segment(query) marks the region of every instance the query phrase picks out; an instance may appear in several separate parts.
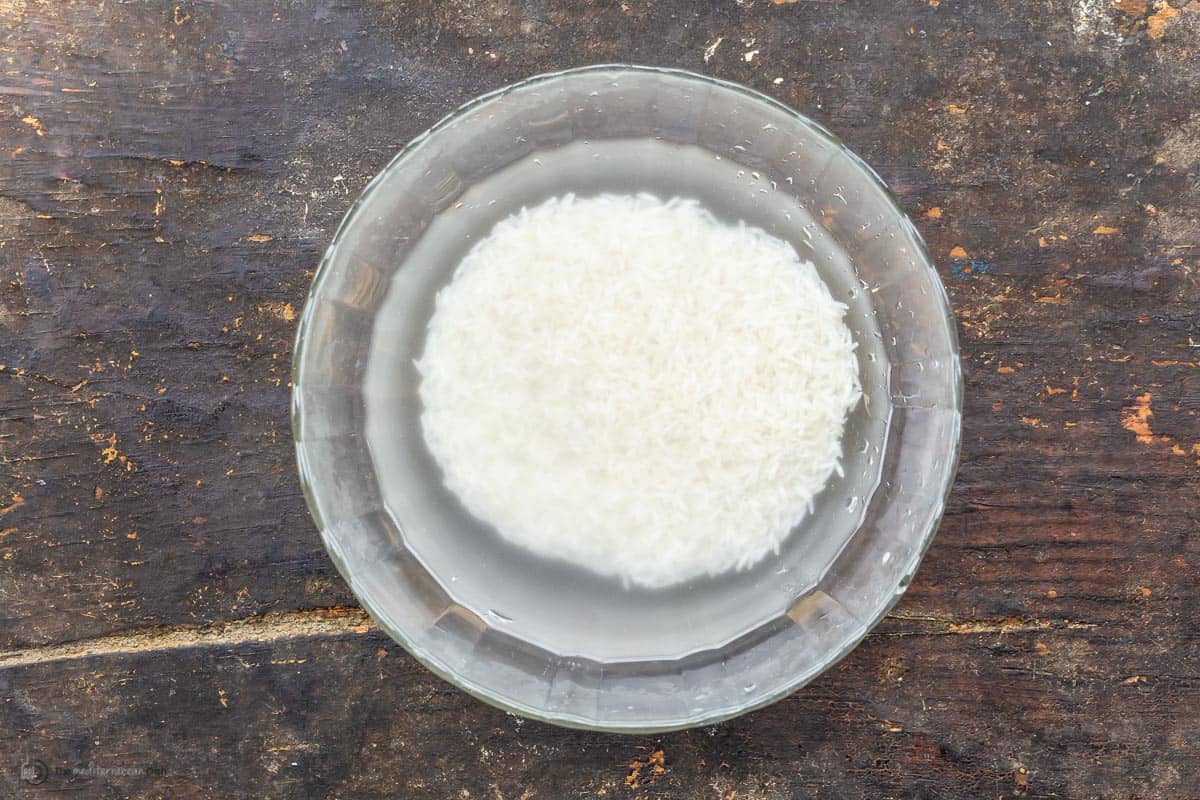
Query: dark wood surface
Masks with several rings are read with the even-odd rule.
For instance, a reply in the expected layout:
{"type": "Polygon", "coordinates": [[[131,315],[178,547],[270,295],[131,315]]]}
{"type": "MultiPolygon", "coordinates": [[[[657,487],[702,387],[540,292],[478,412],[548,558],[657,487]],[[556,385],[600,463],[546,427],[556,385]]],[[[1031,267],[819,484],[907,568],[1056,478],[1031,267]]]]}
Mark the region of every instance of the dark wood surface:
{"type": "Polygon", "coordinates": [[[1200,371],[1200,2],[1148,0],[925,0],[551,3],[538,0],[189,3],[0,0],[0,796],[114,798],[656,798],[736,800],[795,798],[1200,798],[1200,586],[1200,371]],[[324,552],[299,493],[288,426],[289,362],[296,317],[321,252],[351,200],[401,145],[464,100],[535,72],[616,60],[678,66],[742,82],[775,96],[833,128],[892,185],[930,244],[958,314],[967,382],[962,466],[941,531],[906,598],[849,658],[804,690],[770,708],[716,727],[661,736],[625,737],[566,731],[504,715],[434,678],[367,622],[324,552]]]}

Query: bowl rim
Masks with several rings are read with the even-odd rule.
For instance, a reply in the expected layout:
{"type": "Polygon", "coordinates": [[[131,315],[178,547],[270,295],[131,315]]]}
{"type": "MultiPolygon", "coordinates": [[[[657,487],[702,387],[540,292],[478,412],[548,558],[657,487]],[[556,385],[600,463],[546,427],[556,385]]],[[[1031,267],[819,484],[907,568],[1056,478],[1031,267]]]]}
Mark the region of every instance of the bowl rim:
{"type": "Polygon", "coordinates": [[[963,396],[963,379],[957,322],[945,287],[928,246],[896,196],[875,170],[823,125],[765,93],[742,84],[685,69],[624,63],[601,63],[533,75],[482,94],[462,104],[407,142],[365,186],[344,214],[317,267],[298,321],[292,356],[290,418],[300,484],[309,511],[332,562],[366,612],[382,630],[429,671],[477,699],[509,713],[564,727],[601,732],[641,734],[666,732],[715,724],[775,703],[818,678],[846,657],[887,615],[903,595],[930,546],[942,520],[960,461],[963,396]],[[507,699],[459,675],[393,625],[358,592],[349,567],[329,536],[319,509],[315,491],[304,468],[303,442],[300,437],[301,408],[298,397],[303,383],[304,345],[316,300],[340,243],[366,202],[384,181],[430,138],[476,108],[518,90],[583,74],[602,73],[653,75],[702,83],[732,91],[781,112],[827,141],[859,168],[880,191],[895,213],[898,223],[917,245],[917,256],[934,278],[933,285],[948,338],[952,400],[957,421],[948,444],[942,491],[931,498],[930,514],[918,547],[904,571],[896,591],[816,670],[780,684],[777,688],[744,704],[713,709],[692,717],[675,719],[659,724],[611,724],[569,713],[555,713],[507,699]]]}

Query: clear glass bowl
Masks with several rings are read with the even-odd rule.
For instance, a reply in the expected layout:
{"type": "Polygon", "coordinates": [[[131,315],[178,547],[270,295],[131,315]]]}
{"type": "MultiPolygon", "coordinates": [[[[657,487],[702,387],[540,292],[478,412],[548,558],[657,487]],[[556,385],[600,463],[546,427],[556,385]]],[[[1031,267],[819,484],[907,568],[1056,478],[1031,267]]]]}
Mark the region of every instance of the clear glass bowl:
{"type": "Polygon", "coordinates": [[[471,101],[412,142],[372,181],[345,217],[318,271],[301,320],[294,359],[293,423],[300,474],[311,511],[336,566],[379,625],[431,670],[486,702],[525,716],[574,727],[636,732],[662,731],[719,721],[774,701],[808,682],[851,650],[904,592],[937,526],[956,467],[961,415],[961,380],[954,322],[944,290],[920,237],[877,175],[826,130],[763,94],[692,73],[630,66],[599,66],[539,76],[471,101]],[[745,221],[791,242],[849,307],[846,320],[855,337],[864,399],[846,424],[842,478],[835,478],[778,553],[747,570],[655,590],[634,587],[516,548],[466,512],[445,487],[421,436],[415,368],[436,294],[467,250],[498,221],[519,208],[565,192],[588,195],[609,191],[697,197],[720,218],[745,221]]]}

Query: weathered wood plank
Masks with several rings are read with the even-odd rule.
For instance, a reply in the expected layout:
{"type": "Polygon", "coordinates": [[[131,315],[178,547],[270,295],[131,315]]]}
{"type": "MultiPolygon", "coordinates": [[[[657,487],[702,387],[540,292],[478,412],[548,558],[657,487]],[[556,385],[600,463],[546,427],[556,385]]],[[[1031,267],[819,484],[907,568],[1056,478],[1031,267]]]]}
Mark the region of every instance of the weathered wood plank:
{"type": "MultiPolygon", "coordinates": [[[[13,646],[107,632],[132,624],[169,624],[347,602],[303,514],[286,441],[287,358],[295,315],[318,253],[351,195],[399,144],[462,98],[555,61],[532,63],[526,49],[486,50],[480,41],[549,40],[566,49],[584,29],[612,48],[630,28],[626,13],[649,25],[675,24],[683,41],[667,45],[676,61],[762,86],[838,128],[896,186],[947,267],[970,371],[967,450],[955,510],[990,501],[974,490],[1029,493],[1011,482],[1063,467],[1063,455],[1029,446],[1049,437],[1078,454],[1076,470],[1092,469],[1097,452],[1147,460],[1167,492],[1195,485],[1187,459],[1137,441],[1121,426],[1124,410],[1152,384],[1163,384],[1165,405],[1151,400],[1155,425],[1192,445],[1194,259],[1178,221],[1199,213],[1186,179],[1198,157],[1187,126],[1172,128],[1196,90],[1161,64],[1182,44],[1141,34],[1118,46],[1103,30],[1113,12],[1027,19],[999,10],[869,10],[824,6],[744,11],[657,7],[596,16],[558,13],[559,33],[498,7],[389,16],[376,7],[280,11],[190,7],[148,19],[129,6],[112,13],[68,4],[50,10],[11,9],[7,48],[30,66],[10,77],[7,139],[19,153],[3,168],[7,286],[4,387],[9,489],[25,502],[7,515],[7,568],[19,599],[2,633],[13,646]],[[1130,112],[1140,121],[1144,163],[1132,174],[1110,161],[1126,139],[1130,112]],[[353,37],[321,56],[288,46],[333,32],[353,37]],[[495,72],[466,81],[464,58],[495,62],[495,72]],[[60,53],[44,54],[48,33],[71,32],[60,53]],[[138,69],[129,68],[128,30],[139,31],[138,69]],[[422,51],[420,63],[397,68],[402,45],[422,51]],[[1057,357],[1033,363],[1046,341],[1064,344],[1057,357]],[[797,48],[785,45],[806,29],[823,37],[797,48]],[[1104,68],[1119,61],[1146,66],[1145,75],[1104,68]],[[704,45],[724,36],[706,67],[704,45]],[[1040,79],[1018,73],[1032,56],[1040,79]]],[[[1096,489],[1109,496],[1129,483],[1096,475],[1096,489]]],[[[622,57],[634,57],[651,35],[637,32],[622,57]]],[[[1194,30],[1186,18],[1172,37],[1194,30]]]]}
{"type": "Polygon", "coordinates": [[[159,770],[151,779],[68,784],[83,796],[387,796],[399,785],[412,797],[578,796],[757,797],[1188,797],[1200,783],[1194,747],[1200,710],[1200,539],[1195,535],[1200,497],[1200,314],[1200,3],[1090,0],[722,3],[367,2],[119,4],[0,2],[0,699],[0,759],[42,758],[50,768],[129,763],[159,770]],[[288,369],[295,318],[320,253],[351,199],[399,146],[465,99],[533,73],[606,60],[688,67],[767,91],[833,128],[889,182],[930,243],[960,318],[967,394],[962,467],[939,538],[894,618],[828,677],[779,706],[714,730],[645,740],[565,734],[492,711],[441,685],[377,635],[340,632],[357,618],[302,506],[287,427],[288,369]],[[654,779],[657,747],[666,770],[654,779]]]}
{"type": "Polygon", "coordinates": [[[777,798],[824,796],[843,798],[1082,797],[1191,797],[1200,759],[1193,745],[1200,732],[1200,719],[1187,708],[1200,679],[1170,672],[1185,665],[1168,656],[1156,671],[1112,677],[1127,649],[1103,629],[1021,628],[956,632],[934,621],[890,622],[843,664],[808,689],[770,708],[721,726],[655,737],[628,737],[568,731],[516,718],[476,702],[433,677],[377,632],[113,655],[0,670],[0,751],[8,760],[0,777],[24,797],[52,797],[70,789],[82,796],[190,797],[518,798],[522,797],[777,798]],[[50,773],[40,784],[21,779],[19,767],[40,770],[39,763],[50,773]]]}

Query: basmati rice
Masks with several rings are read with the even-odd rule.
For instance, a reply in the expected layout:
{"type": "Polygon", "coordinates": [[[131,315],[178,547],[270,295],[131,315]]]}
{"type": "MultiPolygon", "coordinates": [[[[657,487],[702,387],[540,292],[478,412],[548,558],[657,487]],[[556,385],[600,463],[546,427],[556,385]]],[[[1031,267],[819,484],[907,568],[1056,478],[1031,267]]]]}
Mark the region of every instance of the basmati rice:
{"type": "Polygon", "coordinates": [[[853,340],[842,318],[846,307],[834,300],[812,264],[801,261],[792,246],[755,228],[721,223],[694,200],[608,194],[586,199],[566,195],[509,216],[471,249],[438,297],[419,367],[423,435],[449,486],[469,511],[516,545],[636,584],[655,588],[752,565],[778,549],[840,464],[842,429],[861,396],[853,340]]]}

